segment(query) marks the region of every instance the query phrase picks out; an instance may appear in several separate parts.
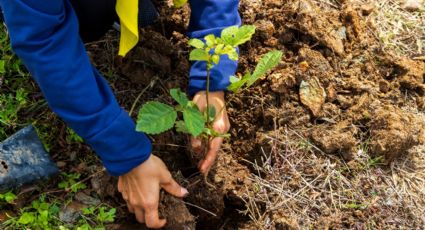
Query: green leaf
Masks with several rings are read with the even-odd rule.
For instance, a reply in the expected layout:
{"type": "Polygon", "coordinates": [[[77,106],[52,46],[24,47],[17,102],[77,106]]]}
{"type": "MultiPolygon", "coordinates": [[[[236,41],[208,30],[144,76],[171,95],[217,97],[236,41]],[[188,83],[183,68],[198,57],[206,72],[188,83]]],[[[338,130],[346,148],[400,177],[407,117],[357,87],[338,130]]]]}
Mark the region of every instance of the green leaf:
{"type": "Polygon", "coordinates": [[[174,100],[176,100],[179,104],[179,105],[183,107],[187,107],[189,103],[189,100],[186,94],[179,89],[177,88],[175,88],[170,90],[170,94],[174,100]]]}
{"type": "Polygon", "coordinates": [[[214,52],[215,54],[219,55],[223,54],[223,50],[225,46],[224,44],[218,44],[215,49],[214,52]]]}
{"type": "Polygon", "coordinates": [[[283,53],[280,51],[275,50],[270,52],[269,52],[263,56],[257,65],[256,68],[251,77],[248,78],[247,87],[251,86],[252,84],[269,71],[278,65],[281,60],[283,53]]]}
{"type": "Polygon", "coordinates": [[[184,6],[187,2],[187,0],[173,0],[173,4],[176,8],[180,8],[184,6]]]}
{"type": "Polygon", "coordinates": [[[229,85],[227,89],[235,93],[241,89],[247,82],[251,75],[248,71],[242,78],[238,78],[234,76],[231,76],[230,79],[231,84],[229,85]]]}
{"type": "Polygon", "coordinates": [[[189,45],[198,49],[203,49],[205,46],[204,42],[202,40],[195,38],[194,39],[190,39],[188,43],[189,45]]]}
{"type": "Polygon", "coordinates": [[[239,58],[239,54],[235,51],[237,50],[234,50],[228,53],[229,60],[230,59],[234,61],[238,60],[239,58]]]}
{"type": "Polygon", "coordinates": [[[210,56],[208,52],[202,49],[195,49],[191,51],[189,56],[189,60],[194,61],[208,61],[210,56]]]}
{"type": "Polygon", "coordinates": [[[205,121],[201,113],[197,108],[198,107],[188,107],[183,110],[183,118],[187,129],[190,134],[195,137],[200,135],[205,125],[205,121]]]}
{"type": "Polygon", "coordinates": [[[0,60],[0,74],[4,74],[6,72],[5,67],[5,60],[0,60]]]}
{"type": "Polygon", "coordinates": [[[58,188],[64,189],[68,187],[68,182],[67,181],[63,181],[58,184],[58,188]]]}
{"type": "Polygon", "coordinates": [[[9,203],[13,202],[16,198],[17,196],[11,191],[6,192],[8,193],[3,194],[0,198],[7,202],[8,203],[9,203]]]}
{"type": "Polygon", "coordinates": [[[25,225],[32,223],[36,220],[35,219],[34,213],[30,212],[24,212],[20,217],[18,221],[18,223],[25,225]]]}
{"type": "Polygon", "coordinates": [[[214,34],[210,34],[204,37],[204,38],[206,42],[207,47],[211,47],[214,46],[215,42],[216,44],[216,38],[214,34]]]}
{"type": "Polygon", "coordinates": [[[148,102],[140,109],[137,122],[136,130],[144,132],[148,134],[158,134],[166,131],[170,129],[174,126],[175,121],[177,117],[177,113],[174,108],[170,106],[163,103],[157,102],[148,102]]]}
{"type": "Polygon", "coordinates": [[[232,76],[231,75],[229,79],[230,83],[235,83],[240,81],[241,79],[233,75],[232,76]]]}
{"type": "Polygon", "coordinates": [[[220,56],[216,54],[212,56],[212,60],[215,65],[217,65],[218,64],[220,60],[220,56]]]}
{"type": "Polygon", "coordinates": [[[179,132],[183,133],[190,134],[189,130],[188,130],[184,121],[177,121],[175,124],[176,131],[179,132]]]}
{"type": "Polygon", "coordinates": [[[210,106],[208,107],[209,109],[208,114],[211,120],[210,121],[210,122],[214,121],[214,120],[216,116],[216,108],[214,106],[210,106]]]}
{"type": "Polygon", "coordinates": [[[244,43],[250,40],[255,32],[255,26],[251,25],[245,25],[240,27],[236,26],[232,26],[227,28],[222,31],[221,36],[221,37],[225,43],[234,47],[235,47],[244,43]]]}

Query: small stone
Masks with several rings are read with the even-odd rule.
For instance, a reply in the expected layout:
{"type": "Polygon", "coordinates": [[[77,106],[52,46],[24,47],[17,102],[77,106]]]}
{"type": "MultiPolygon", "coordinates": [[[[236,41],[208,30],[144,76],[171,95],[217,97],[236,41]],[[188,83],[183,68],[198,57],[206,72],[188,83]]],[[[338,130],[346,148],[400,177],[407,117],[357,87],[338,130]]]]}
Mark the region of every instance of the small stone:
{"type": "Polygon", "coordinates": [[[423,8],[424,4],[423,0],[405,0],[403,7],[405,10],[410,11],[412,12],[421,10],[423,8]]]}
{"type": "Polygon", "coordinates": [[[274,24],[270,21],[264,20],[260,20],[255,23],[257,33],[262,37],[265,39],[270,39],[268,38],[272,37],[275,32],[275,28],[274,24]]]}
{"type": "Polygon", "coordinates": [[[66,162],[62,161],[57,161],[59,162],[56,162],[57,167],[62,168],[66,166],[66,162]]]}
{"type": "Polygon", "coordinates": [[[318,116],[321,110],[326,98],[326,93],[322,86],[321,87],[320,81],[315,77],[313,77],[309,79],[309,80],[301,82],[300,89],[299,93],[302,104],[309,108],[314,116],[318,116]]]}
{"type": "Polygon", "coordinates": [[[62,222],[69,223],[75,223],[79,217],[81,213],[83,208],[87,207],[87,206],[78,202],[74,201],[69,204],[70,205],[65,206],[60,210],[59,214],[59,218],[62,222]]]}
{"type": "Polygon", "coordinates": [[[102,202],[99,199],[92,197],[88,195],[83,192],[79,192],[75,195],[75,199],[83,204],[89,205],[93,205],[95,206],[100,204],[102,202]]]}
{"type": "Polygon", "coordinates": [[[374,8],[375,8],[373,4],[368,4],[361,6],[361,12],[363,16],[367,16],[371,14],[373,12],[374,8]]]}

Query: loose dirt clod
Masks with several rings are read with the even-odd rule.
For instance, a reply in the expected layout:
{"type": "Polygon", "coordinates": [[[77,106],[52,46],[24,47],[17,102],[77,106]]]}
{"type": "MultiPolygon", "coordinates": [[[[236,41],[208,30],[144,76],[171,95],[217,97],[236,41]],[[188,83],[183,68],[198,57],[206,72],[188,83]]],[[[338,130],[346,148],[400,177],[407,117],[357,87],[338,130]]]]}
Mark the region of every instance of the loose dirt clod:
{"type": "Polygon", "coordinates": [[[383,156],[386,160],[390,161],[407,153],[412,147],[417,145],[424,140],[422,140],[425,130],[425,123],[413,115],[391,106],[385,106],[376,111],[371,122],[370,132],[371,134],[371,139],[370,146],[374,155],[383,156]]]}
{"type": "Polygon", "coordinates": [[[174,197],[168,194],[163,193],[161,197],[161,203],[159,207],[159,213],[167,219],[167,223],[164,229],[177,230],[195,230],[196,224],[195,217],[190,213],[185,204],[183,200],[174,197]]]}

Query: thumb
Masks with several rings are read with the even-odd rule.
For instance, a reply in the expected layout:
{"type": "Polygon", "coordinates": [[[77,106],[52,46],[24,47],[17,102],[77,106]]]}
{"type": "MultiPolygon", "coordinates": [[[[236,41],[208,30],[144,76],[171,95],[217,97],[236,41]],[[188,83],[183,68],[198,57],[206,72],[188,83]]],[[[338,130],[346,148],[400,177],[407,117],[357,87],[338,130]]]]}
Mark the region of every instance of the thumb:
{"type": "Polygon", "coordinates": [[[185,197],[188,193],[188,190],[185,188],[179,185],[175,180],[171,178],[170,180],[165,183],[162,183],[161,186],[163,189],[172,195],[177,197],[181,198],[185,197]]]}

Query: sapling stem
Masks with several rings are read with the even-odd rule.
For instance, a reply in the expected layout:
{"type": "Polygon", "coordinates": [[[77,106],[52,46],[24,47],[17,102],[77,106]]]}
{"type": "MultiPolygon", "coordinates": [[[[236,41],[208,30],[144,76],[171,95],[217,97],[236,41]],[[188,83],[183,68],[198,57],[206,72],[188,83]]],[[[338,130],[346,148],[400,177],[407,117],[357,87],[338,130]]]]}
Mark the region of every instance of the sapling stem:
{"type": "MultiPolygon", "coordinates": [[[[210,112],[209,96],[210,84],[210,77],[211,67],[210,67],[212,63],[209,62],[211,62],[211,58],[210,60],[207,64],[207,70],[206,89],[206,99],[207,107],[206,105],[207,123],[207,127],[210,128],[211,128],[210,117],[209,110],[210,112]]],[[[215,189],[215,186],[208,182],[208,170],[204,175],[204,183],[208,186],[214,189],[215,189]]],[[[205,157],[208,153],[210,149],[210,136],[207,135],[206,137],[207,141],[206,150],[204,154],[205,157]]]]}

